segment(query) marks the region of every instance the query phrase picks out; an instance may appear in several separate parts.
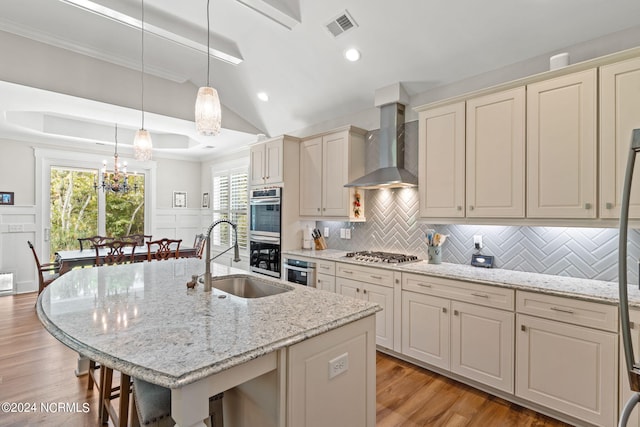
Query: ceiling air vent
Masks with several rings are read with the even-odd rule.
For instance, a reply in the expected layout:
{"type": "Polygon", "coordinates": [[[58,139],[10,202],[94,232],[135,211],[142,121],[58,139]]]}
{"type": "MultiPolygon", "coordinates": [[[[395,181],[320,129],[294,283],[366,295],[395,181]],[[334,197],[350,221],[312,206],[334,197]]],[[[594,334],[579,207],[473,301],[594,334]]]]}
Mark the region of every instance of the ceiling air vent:
{"type": "Polygon", "coordinates": [[[345,11],[329,22],[326,26],[329,32],[335,37],[336,37],[352,29],[357,27],[357,24],[347,11],[345,11]]]}

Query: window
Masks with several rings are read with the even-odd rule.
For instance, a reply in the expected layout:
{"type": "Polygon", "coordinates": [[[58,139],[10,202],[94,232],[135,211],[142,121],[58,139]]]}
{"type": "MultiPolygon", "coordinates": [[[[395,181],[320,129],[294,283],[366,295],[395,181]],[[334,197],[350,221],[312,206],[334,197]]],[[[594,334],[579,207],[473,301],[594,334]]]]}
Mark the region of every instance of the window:
{"type": "MultiPolygon", "coordinates": [[[[221,172],[213,176],[213,188],[212,201],[213,217],[214,221],[221,219],[227,219],[237,224],[238,244],[241,249],[247,250],[248,246],[248,174],[246,168],[230,170],[221,172]]],[[[225,224],[221,224],[213,230],[212,240],[212,244],[228,247],[233,243],[233,228],[225,224]]]]}

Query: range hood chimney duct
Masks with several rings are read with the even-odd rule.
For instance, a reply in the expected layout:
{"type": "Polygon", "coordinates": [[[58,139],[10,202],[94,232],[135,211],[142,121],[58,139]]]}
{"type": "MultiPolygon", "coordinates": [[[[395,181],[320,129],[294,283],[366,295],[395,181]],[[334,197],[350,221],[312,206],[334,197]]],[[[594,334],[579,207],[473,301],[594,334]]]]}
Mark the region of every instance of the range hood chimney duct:
{"type": "Polygon", "coordinates": [[[345,185],[345,187],[374,188],[386,188],[415,187],[418,183],[417,177],[404,169],[404,137],[405,105],[396,102],[380,106],[381,117],[380,122],[379,145],[379,166],[376,170],[345,185]]]}

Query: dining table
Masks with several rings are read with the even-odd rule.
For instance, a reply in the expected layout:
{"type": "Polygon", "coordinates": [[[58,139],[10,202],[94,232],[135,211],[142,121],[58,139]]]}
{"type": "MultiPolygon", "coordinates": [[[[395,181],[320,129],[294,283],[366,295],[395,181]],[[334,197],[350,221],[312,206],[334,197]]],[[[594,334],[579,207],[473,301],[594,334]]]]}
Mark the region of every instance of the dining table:
{"type": "MultiPolygon", "coordinates": [[[[255,387],[269,409],[264,413],[273,418],[269,425],[285,427],[290,409],[286,406],[293,393],[286,391],[294,377],[306,382],[304,373],[291,378],[290,357],[292,349],[329,336],[339,345],[358,343],[367,359],[358,360],[357,366],[366,366],[359,389],[366,397],[367,426],[375,425],[375,313],[382,309],[377,304],[274,279],[264,279],[257,274],[213,262],[210,269],[217,280],[248,276],[282,289],[280,293],[261,298],[245,298],[214,288],[208,292],[194,279],[204,273],[204,261],[194,257],[126,264],[108,267],[75,269],[61,276],[40,294],[36,306],[38,316],[45,329],[66,346],[97,363],[132,377],[171,389],[171,416],[179,427],[202,426],[209,413],[209,397],[225,392],[224,400],[238,395],[227,391],[236,387],[255,387]],[[360,338],[345,338],[357,333],[360,338]]],[[[257,425],[233,422],[233,416],[244,412],[228,411],[225,403],[225,425],[229,421],[234,425],[257,425]]],[[[331,389],[330,393],[313,404],[323,404],[337,389],[331,389]]]]}
{"type": "MultiPolygon", "coordinates": [[[[96,257],[98,256],[102,261],[108,253],[108,248],[100,248],[97,255],[94,247],[80,250],[61,250],[55,252],[55,262],[58,266],[58,270],[61,275],[71,270],[76,267],[83,267],[96,265],[96,257]]],[[[146,245],[144,246],[137,246],[133,247],[134,253],[133,258],[134,262],[146,261],[148,257],[148,249],[146,245]]],[[[179,258],[188,258],[197,257],[197,249],[192,247],[179,247],[179,258]]],[[[131,247],[124,248],[125,253],[130,253],[131,247]]]]}

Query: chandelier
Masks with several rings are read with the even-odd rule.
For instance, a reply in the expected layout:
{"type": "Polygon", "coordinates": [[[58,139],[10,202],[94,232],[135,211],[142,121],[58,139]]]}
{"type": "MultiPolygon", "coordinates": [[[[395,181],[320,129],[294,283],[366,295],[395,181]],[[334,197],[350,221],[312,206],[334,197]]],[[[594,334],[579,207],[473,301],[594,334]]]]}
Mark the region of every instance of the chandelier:
{"type": "Polygon", "coordinates": [[[210,18],[209,7],[210,1],[207,0],[207,87],[199,87],[195,105],[195,120],[197,132],[202,135],[207,136],[217,135],[220,131],[221,125],[221,106],[217,90],[210,86],[209,80],[210,74],[210,18]]]}
{"type": "Polygon", "coordinates": [[[145,161],[152,159],[152,142],[150,133],[144,127],[144,0],[142,0],[141,23],[141,114],[142,118],[141,123],[141,128],[136,132],[133,145],[134,147],[134,156],[136,160],[145,161]]]}
{"type": "Polygon", "coordinates": [[[94,189],[97,191],[100,187],[104,192],[121,193],[127,193],[132,189],[137,192],[138,187],[137,183],[134,183],[133,187],[130,186],[127,171],[127,162],[121,163],[119,162],[117,132],[117,123],[115,126],[115,142],[114,165],[112,172],[107,169],[107,160],[102,161],[101,174],[102,181],[98,184],[97,177],[94,180],[94,189]]]}

